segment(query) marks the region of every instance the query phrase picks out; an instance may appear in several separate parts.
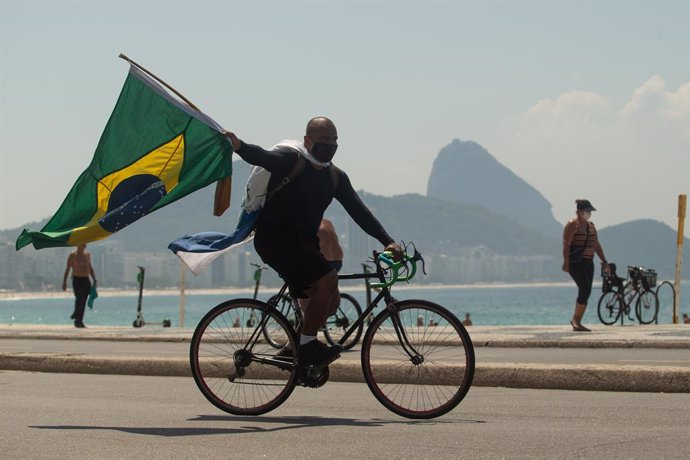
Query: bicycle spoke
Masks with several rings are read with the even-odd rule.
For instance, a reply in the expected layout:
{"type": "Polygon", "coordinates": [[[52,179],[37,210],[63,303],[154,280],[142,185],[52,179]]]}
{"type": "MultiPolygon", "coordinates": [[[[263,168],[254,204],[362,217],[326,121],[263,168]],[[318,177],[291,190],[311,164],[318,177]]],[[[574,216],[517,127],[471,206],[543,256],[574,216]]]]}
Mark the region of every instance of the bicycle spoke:
{"type": "Polygon", "coordinates": [[[386,311],[375,319],[363,342],[363,367],[367,383],[378,400],[392,411],[409,418],[429,418],[438,416],[451,410],[461,401],[470,387],[474,370],[474,352],[469,337],[457,318],[438,305],[423,301],[405,301],[398,303],[400,324],[408,341],[405,345],[401,344],[395,331],[390,313],[386,311]]]}
{"type": "Polygon", "coordinates": [[[600,321],[606,325],[611,325],[616,322],[623,312],[621,305],[623,301],[622,297],[616,292],[611,291],[603,293],[599,301],[597,310],[600,321]]]}
{"type": "Polygon", "coordinates": [[[294,338],[283,317],[272,311],[266,311],[263,302],[239,300],[224,303],[213,309],[204,317],[195,331],[190,349],[190,356],[194,378],[202,393],[215,405],[225,411],[236,414],[261,414],[273,409],[282,403],[287,398],[294,388],[296,376],[294,370],[284,370],[286,363],[277,362],[271,359],[275,354],[275,349],[267,342],[260,339],[262,334],[256,332],[261,325],[274,336],[294,345],[294,338]],[[253,335],[255,338],[249,348],[244,347],[253,335]],[[251,318],[255,318],[254,327],[245,327],[251,323],[251,318]]]}

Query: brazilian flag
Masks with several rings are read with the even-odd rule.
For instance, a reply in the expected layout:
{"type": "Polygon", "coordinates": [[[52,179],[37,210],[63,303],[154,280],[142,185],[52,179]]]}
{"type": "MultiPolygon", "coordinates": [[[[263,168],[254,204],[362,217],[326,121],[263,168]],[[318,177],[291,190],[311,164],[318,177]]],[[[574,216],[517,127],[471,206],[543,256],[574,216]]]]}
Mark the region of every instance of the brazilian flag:
{"type": "Polygon", "coordinates": [[[32,243],[36,249],[50,247],[73,246],[103,239],[150,213],[218,180],[231,175],[231,142],[221,134],[223,129],[212,119],[171,95],[168,91],[136,66],[132,65],[114,110],[105,128],[90,164],[80,176],[56,213],[40,231],[24,230],[16,242],[16,250],[32,243]]]}

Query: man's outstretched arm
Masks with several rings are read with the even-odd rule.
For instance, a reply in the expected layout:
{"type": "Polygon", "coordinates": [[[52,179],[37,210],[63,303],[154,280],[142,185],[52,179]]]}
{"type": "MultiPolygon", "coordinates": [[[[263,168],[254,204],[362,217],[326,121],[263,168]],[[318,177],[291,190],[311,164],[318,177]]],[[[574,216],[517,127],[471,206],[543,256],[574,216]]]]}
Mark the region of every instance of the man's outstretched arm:
{"type": "Polygon", "coordinates": [[[272,151],[268,151],[259,146],[245,143],[241,140],[232,132],[225,132],[224,135],[230,139],[234,151],[245,161],[250,164],[262,167],[271,172],[276,172],[281,171],[288,167],[294,163],[294,157],[283,152],[272,151]]]}
{"type": "Polygon", "coordinates": [[[341,171],[341,175],[335,197],[343,206],[346,211],[353,219],[365,232],[379,241],[388,250],[393,252],[395,261],[402,259],[402,252],[399,244],[388,234],[379,221],[362,201],[353,188],[346,174],[341,171]]]}

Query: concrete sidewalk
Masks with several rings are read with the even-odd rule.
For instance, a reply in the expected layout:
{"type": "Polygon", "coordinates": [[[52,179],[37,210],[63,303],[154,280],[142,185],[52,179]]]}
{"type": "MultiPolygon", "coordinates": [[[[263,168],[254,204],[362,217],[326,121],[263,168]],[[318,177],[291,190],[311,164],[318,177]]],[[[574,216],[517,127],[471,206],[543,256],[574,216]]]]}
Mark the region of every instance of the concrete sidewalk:
{"type": "MultiPolygon", "coordinates": [[[[140,328],[93,326],[83,330],[68,326],[15,325],[0,325],[0,370],[9,370],[140,375],[190,376],[188,357],[154,356],[100,355],[88,353],[32,352],[6,352],[2,349],[3,339],[24,339],[28,342],[46,340],[92,340],[116,342],[126,341],[158,343],[190,342],[193,329],[150,327],[140,328]]],[[[499,386],[520,388],[587,390],[603,391],[690,392],[690,367],[589,364],[549,364],[510,362],[484,363],[478,360],[473,384],[477,386],[499,386]]],[[[684,325],[594,326],[591,333],[575,333],[567,326],[475,326],[468,328],[475,347],[534,348],[625,348],[686,349],[690,352],[690,326],[684,325]]],[[[345,353],[342,358],[331,365],[330,379],[336,381],[363,381],[358,353],[345,353]]]]}

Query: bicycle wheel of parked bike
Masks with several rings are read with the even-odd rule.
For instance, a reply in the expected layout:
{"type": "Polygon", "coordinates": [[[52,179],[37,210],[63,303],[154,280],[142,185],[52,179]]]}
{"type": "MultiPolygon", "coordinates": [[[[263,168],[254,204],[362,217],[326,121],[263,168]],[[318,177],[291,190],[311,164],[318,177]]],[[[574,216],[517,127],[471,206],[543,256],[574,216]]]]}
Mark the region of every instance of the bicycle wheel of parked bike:
{"type": "Polygon", "coordinates": [[[401,416],[417,419],[426,419],[440,416],[455,408],[466,395],[472,383],[475,367],[474,349],[470,338],[462,323],[450,312],[437,304],[422,300],[405,300],[396,303],[398,313],[392,313],[387,309],[376,316],[367,330],[362,345],[362,366],[366,382],[374,395],[386,408],[401,416]],[[396,321],[392,315],[397,315],[396,321]]]}
{"type": "MultiPolygon", "coordinates": [[[[295,309],[292,298],[287,295],[278,296],[274,295],[268,300],[267,305],[275,305],[275,307],[287,320],[294,329],[297,329],[298,325],[301,324],[302,317],[301,312],[295,309]]],[[[279,349],[284,347],[287,343],[282,335],[275,337],[270,328],[264,327],[262,330],[263,335],[268,343],[275,348],[279,349]]]]}
{"type": "MultiPolygon", "coordinates": [[[[362,315],[361,307],[355,298],[348,294],[340,293],[340,304],[336,312],[327,318],[323,331],[328,342],[332,345],[339,343],[339,341],[349,329],[354,322],[362,315]]],[[[345,350],[350,349],[359,342],[363,331],[363,321],[356,330],[348,338],[342,345],[345,350]]]]}
{"type": "Polygon", "coordinates": [[[658,315],[659,303],[657,294],[653,291],[643,291],[638,297],[636,303],[636,314],[638,321],[642,324],[649,324],[655,321],[658,315]]]}
{"type": "Polygon", "coordinates": [[[204,316],[196,328],[190,345],[190,360],[193,377],[199,389],[210,402],[223,411],[238,415],[259,415],[276,408],[287,399],[295,387],[296,373],[292,361],[274,359],[275,349],[261,338],[259,318],[266,322],[264,328],[270,331],[272,337],[280,338],[285,343],[290,343],[296,351],[296,337],[294,331],[282,315],[266,307],[265,303],[250,299],[237,299],[225,302],[215,307],[204,316]]]}
{"type": "Polygon", "coordinates": [[[599,299],[597,313],[598,311],[598,316],[601,322],[606,325],[613,325],[620,317],[623,311],[622,298],[615,292],[611,291],[603,294],[599,299]]]}

